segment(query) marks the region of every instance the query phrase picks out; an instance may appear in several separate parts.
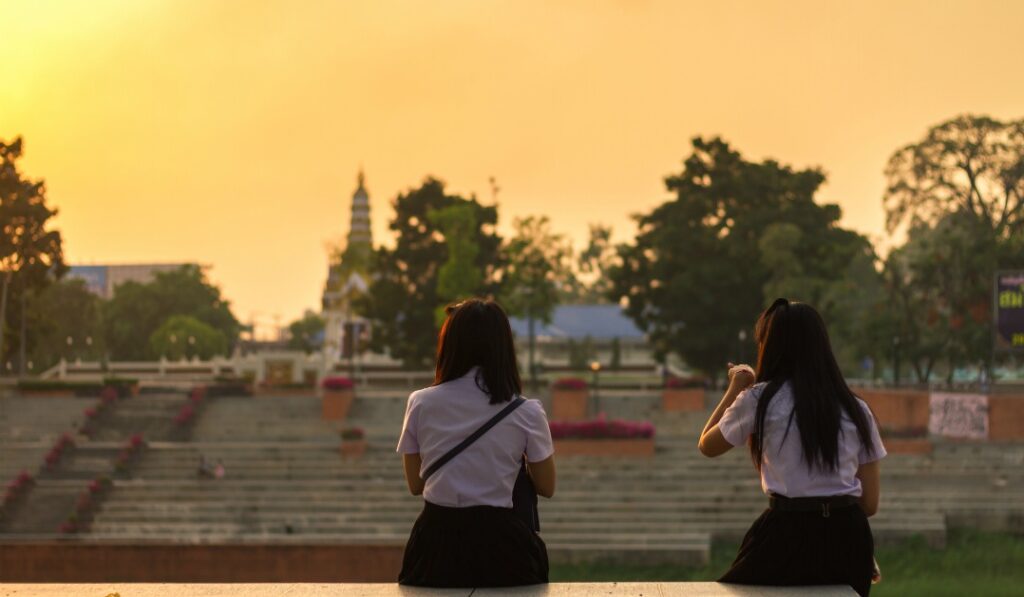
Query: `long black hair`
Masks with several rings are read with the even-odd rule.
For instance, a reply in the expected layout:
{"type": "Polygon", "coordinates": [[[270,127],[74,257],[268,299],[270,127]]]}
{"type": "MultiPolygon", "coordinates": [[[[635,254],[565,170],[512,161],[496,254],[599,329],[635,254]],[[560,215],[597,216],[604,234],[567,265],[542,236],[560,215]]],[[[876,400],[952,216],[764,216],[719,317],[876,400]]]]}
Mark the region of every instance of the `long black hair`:
{"type": "Polygon", "coordinates": [[[506,402],[522,392],[522,387],[510,323],[503,309],[495,301],[472,298],[446,307],[447,317],[439,334],[434,383],[436,385],[464,376],[474,367],[479,367],[476,379],[477,386],[489,396],[491,405],[506,402]]]}
{"type": "Polygon", "coordinates": [[[846,414],[853,422],[860,440],[870,455],[875,452],[867,416],[845,381],[833,353],[824,321],[816,310],[809,305],[780,298],[761,314],[756,325],[755,338],[758,344],[757,382],[766,382],[757,406],[754,432],[750,442],[750,452],[756,467],[760,470],[764,451],[764,423],[769,403],[783,383],[788,381],[791,385],[793,404],[786,430],[787,436],[795,418],[801,441],[803,457],[810,469],[816,465],[827,471],[835,471],[839,463],[839,438],[842,413],[846,414]]]}

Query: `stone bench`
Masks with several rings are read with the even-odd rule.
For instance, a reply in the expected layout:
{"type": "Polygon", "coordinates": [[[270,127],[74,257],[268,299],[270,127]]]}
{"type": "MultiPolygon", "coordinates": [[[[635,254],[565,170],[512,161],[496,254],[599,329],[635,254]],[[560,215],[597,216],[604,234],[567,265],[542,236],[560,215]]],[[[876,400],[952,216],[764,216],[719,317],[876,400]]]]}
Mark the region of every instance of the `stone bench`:
{"type": "Polygon", "coordinates": [[[646,583],[630,582],[626,583],[563,583],[511,588],[437,589],[414,588],[383,583],[373,584],[177,584],[0,584],[0,597],[19,597],[26,595],[41,597],[90,597],[113,594],[137,597],[274,597],[281,595],[298,595],[313,597],[496,597],[504,596],[527,597],[590,597],[594,595],[613,597],[640,597],[651,596],[674,597],[850,597],[857,594],[849,587],[843,586],[771,587],[728,585],[710,582],[658,582],[646,583]]]}

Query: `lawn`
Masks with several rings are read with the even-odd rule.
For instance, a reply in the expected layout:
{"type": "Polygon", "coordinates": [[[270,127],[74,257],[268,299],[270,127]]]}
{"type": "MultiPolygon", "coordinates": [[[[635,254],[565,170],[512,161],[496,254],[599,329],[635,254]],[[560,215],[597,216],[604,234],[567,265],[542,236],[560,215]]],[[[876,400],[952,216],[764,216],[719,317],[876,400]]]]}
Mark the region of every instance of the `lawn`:
{"type": "MultiPolygon", "coordinates": [[[[921,540],[911,540],[898,545],[881,547],[875,552],[883,573],[883,582],[873,588],[872,596],[953,596],[972,595],[997,596],[1024,595],[1024,537],[1003,534],[968,531],[950,531],[946,550],[932,550],[921,540]]],[[[725,570],[731,562],[737,545],[723,545],[714,546],[709,566],[694,568],[682,568],[666,566],[564,565],[552,567],[550,581],[555,582],[590,581],[712,581],[725,570]]]]}

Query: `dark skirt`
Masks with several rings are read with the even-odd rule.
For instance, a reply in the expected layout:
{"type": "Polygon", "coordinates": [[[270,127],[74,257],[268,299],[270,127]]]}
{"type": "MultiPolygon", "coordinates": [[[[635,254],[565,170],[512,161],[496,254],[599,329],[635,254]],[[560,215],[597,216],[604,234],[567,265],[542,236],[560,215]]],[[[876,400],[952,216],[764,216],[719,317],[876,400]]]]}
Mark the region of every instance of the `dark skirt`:
{"type": "Polygon", "coordinates": [[[824,517],[821,512],[766,510],[754,523],[744,537],[737,556],[731,567],[718,581],[724,583],[791,586],[804,585],[849,585],[861,596],[869,595],[873,566],[873,536],[866,516],[858,504],[838,509],[832,509],[828,517],[824,517]]]}
{"type": "Polygon", "coordinates": [[[548,582],[548,557],[544,541],[509,509],[486,506],[451,508],[424,502],[424,509],[415,522],[405,549],[402,569],[398,579],[399,584],[428,587],[490,587],[528,585],[548,582]]]}

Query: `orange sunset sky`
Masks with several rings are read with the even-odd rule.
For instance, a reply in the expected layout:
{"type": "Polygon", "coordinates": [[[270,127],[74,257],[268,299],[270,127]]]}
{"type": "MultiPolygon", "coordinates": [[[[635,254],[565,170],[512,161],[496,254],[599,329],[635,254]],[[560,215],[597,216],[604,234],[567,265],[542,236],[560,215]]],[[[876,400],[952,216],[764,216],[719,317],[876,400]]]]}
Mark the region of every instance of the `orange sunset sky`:
{"type": "Polygon", "coordinates": [[[884,241],[881,201],[884,162],[897,147],[920,139],[930,125],[968,111],[1005,119],[1024,117],[1024,1],[898,2],[469,1],[436,1],[0,0],[4,55],[0,60],[0,138],[26,137],[26,174],[46,179],[70,263],[198,261],[207,265],[241,319],[280,317],[285,322],[318,303],[327,263],[325,245],[347,231],[349,201],[360,164],[366,171],[376,241],[385,240],[392,197],[431,174],[444,179],[453,191],[491,201],[488,177],[496,176],[504,231],[516,215],[544,214],[579,246],[590,222],[610,223],[621,241],[634,231],[628,216],[666,200],[662,177],[679,169],[693,135],[723,135],[750,159],[772,157],[798,167],[820,165],[830,177],[819,198],[843,206],[844,224],[884,241]]]}

